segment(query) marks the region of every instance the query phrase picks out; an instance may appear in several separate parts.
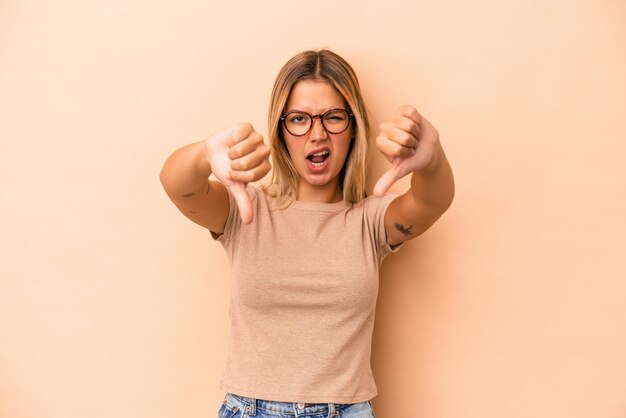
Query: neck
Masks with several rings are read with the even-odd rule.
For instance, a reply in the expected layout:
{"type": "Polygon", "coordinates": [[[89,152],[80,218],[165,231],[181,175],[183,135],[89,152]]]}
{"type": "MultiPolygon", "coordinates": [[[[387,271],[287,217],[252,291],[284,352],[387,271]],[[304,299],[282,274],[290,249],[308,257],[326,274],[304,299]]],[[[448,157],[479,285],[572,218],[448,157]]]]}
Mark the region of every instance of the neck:
{"type": "Polygon", "coordinates": [[[340,189],[337,181],[331,182],[327,184],[318,186],[308,184],[302,181],[300,181],[298,192],[297,200],[307,202],[335,203],[343,200],[343,195],[340,189]]]}

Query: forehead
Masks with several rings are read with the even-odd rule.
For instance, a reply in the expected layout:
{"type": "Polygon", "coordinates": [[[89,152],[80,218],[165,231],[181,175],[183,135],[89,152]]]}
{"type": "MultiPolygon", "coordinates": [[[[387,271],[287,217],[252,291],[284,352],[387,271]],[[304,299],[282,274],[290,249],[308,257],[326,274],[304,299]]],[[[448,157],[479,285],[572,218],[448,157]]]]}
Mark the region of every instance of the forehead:
{"type": "Polygon", "coordinates": [[[299,110],[315,113],[322,112],[334,108],[344,108],[346,103],[342,95],[328,82],[324,80],[300,80],[293,87],[288,98],[286,107],[286,111],[299,110]]]}

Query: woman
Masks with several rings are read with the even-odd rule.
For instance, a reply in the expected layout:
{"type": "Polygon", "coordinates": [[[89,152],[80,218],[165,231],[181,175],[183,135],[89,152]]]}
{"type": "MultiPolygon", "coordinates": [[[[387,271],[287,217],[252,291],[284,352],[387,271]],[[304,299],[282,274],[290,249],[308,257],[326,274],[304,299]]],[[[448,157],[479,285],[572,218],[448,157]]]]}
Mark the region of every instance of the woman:
{"type": "Polygon", "coordinates": [[[232,279],[230,306],[231,329],[228,360],[220,386],[226,393],[219,417],[265,417],[282,414],[317,418],[337,416],[355,418],[374,416],[370,400],[378,393],[370,367],[371,342],[378,289],[378,270],[383,257],[429,228],[450,206],[454,192],[453,175],[434,127],[412,107],[404,104],[381,127],[375,144],[393,166],[376,184],[373,196],[366,196],[366,165],[370,127],[356,75],[348,63],[330,50],[301,52],[286,63],[276,79],[271,98],[269,116],[269,148],[249,123],[226,128],[205,140],[185,146],[172,154],[165,163],[160,178],[167,194],[186,217],[210,230],[213,237],[223,245],[231,261],[232,279]],[[411,188],[402,195],[385,193],[397,179],[412,172],[411,188]],[[274,167],[271,183],[261,188],[249,184],[263,178],[270,170],[270,153],[274,167]],[[208,180],[212,173],[218,180],[208,180]]]}

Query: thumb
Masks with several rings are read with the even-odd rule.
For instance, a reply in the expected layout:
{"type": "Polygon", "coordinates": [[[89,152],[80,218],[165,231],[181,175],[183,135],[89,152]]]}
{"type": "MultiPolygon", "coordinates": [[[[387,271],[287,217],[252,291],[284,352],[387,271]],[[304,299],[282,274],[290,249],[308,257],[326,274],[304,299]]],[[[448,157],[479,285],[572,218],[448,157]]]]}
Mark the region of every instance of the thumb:
{"type": "Polygon", "coordinates": [[[251,201],[248,195],[244,183],[234,182],[229,187],[237,204],[242,221],[244,224],[248,224],[252,222],[253,218],[253,210],[251,201]]]}
{"type": "Polygon", "coordinates": [[[400,169],[396,166],[394,166],[381,176],[375,185],[373,191],[374,195],[380,197],[387,192],[390,187],[401,177],[400,169]]]}

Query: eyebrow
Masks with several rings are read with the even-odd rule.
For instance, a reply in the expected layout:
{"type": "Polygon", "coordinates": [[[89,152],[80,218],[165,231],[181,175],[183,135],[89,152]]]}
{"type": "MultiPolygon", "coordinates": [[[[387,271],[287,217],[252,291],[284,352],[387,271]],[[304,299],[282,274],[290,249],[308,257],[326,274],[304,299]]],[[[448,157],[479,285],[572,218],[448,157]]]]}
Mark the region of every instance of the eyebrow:
{"type": "MultiPolygon", "coordinates": [[[[307,111],[295,108],[291,108],[293,109],[286,109],[284,114],[287,114],[291,112],[297,112],[313,114],[312,112],[307,111]]],[[[322,114],[331,110],[336,109],[340,109],[348,111],[348,110],[341,106],[342,107],[330,107],[318,113],[318,114],[322,114]]]]}

